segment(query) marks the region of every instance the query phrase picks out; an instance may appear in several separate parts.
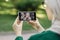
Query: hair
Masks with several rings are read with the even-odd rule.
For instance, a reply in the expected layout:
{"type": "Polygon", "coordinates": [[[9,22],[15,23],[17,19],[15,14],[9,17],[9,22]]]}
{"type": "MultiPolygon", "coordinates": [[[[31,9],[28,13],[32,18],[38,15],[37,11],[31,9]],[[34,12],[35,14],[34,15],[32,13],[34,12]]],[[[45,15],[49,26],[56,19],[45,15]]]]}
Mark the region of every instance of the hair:
{"type": "Polygon", "coordinates": [[[55,18],[60,19],[60,0],[45,0],[45,4],[51,9],[53,13],[55,18]]]}

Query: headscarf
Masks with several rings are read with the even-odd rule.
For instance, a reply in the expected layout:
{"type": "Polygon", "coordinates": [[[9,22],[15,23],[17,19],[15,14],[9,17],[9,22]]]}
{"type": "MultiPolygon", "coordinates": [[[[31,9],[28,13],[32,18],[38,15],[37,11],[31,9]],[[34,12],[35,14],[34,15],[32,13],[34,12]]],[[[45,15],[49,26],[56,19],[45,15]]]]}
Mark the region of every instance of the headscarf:
{"type": "Polygon", "coordinates": [[[60,19],[60,0],[45,0],[45,4],[51,9],[54,15],[55,19],[60,19]]]}

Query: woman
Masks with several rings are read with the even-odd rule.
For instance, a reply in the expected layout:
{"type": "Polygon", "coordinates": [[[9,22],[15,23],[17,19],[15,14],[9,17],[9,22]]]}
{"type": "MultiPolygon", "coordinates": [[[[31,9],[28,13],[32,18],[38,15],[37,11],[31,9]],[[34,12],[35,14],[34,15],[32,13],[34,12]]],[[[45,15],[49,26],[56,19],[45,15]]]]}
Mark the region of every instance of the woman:
{"type": "MultiPolygon", "coordinates": [[[[45,0],[45,4],[48,5],[46,7],[46,11],[49,19],[52,20],[52,24],[50,28],[49,28],[45,31],[41,32],[43,33],[36,34],[30,37],[28,40],[60,40],[60,17],[59,19],[60,15],[60,2],[59,4],[60,0],[45,0]]],[[[32,24],[33,24],[33,23],[32,22],[32,24]]]]}
{"type": "Polygon", "coordinates": [[[29,38],[29,40],[60,40],[60,0],[45,0],[46,7],[46,11],[49,19],[52,20],[52,24],[50,28],[49,28],[45,31],[39,34],[34,35],[29,38]]]}

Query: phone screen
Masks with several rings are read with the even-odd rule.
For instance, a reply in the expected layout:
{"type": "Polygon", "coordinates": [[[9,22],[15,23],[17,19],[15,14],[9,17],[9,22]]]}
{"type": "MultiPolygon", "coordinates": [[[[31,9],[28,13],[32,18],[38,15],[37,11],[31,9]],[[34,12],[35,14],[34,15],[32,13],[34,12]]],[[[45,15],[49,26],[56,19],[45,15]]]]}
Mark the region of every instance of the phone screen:
{"type": "Polygon", "coordinates": [[[36,12],[20,12],[18,13],[19,19],[19,20],[26,21],[32,20],[36,20],[36,12]]]}

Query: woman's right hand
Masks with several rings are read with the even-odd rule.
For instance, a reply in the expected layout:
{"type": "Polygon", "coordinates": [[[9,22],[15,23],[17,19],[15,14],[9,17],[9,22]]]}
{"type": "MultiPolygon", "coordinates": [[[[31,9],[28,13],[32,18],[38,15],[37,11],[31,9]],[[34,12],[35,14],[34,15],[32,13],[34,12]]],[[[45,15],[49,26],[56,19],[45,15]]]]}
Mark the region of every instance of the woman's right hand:
{"type": "Polygon", "coordinates": [[[29,25],[30,23],[34,29],[35,28],[38,32],[44,31],[44,29],[39,22],[37,18],[36,20],[32,20],[28,21],[29,25]]]}

